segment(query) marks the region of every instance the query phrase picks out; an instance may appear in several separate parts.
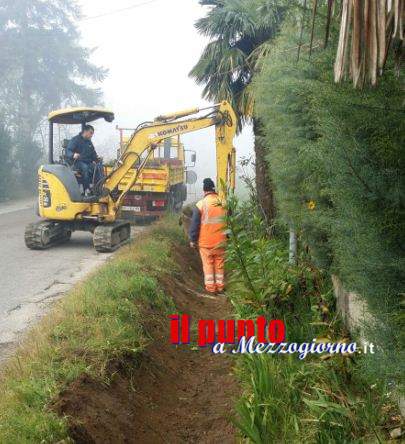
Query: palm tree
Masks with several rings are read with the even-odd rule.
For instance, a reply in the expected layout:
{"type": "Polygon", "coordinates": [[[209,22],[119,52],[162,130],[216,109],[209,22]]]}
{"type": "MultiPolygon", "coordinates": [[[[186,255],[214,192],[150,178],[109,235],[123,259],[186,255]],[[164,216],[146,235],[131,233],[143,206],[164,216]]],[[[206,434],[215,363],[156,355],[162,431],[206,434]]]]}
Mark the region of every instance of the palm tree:
{"type": "Polygon", "coordinates": [[[262,126],[259,119],[254,116],[254,101],[249,86],[254,75],[257,71],[259,62],[264,54],[268,43],[275,37],[286,11],[286,1],[278,0],[200,0],[200,5],[208,5],[212,7],[206,16],[197,21],[196,27],[199,32],[211,38],[199,60],[190,73],[198,84],[204,84],[203,96],[208,100],[215,101],[228,100],[233,106],[238,116],[239,130],[248,122],[252,122],[255,139],[255,149],[256,185],[258,202],[268,223],[273,222],[275,211],[272,186],[266,161],[266,151],[262,141],[262,126]]]}

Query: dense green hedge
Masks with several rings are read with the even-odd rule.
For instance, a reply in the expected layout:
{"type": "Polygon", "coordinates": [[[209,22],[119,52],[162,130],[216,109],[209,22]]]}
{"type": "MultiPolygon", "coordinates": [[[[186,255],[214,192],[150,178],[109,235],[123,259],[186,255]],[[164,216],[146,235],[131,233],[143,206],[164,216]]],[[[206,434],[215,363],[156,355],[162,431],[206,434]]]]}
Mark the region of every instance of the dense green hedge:
{"type": "Polygon", "coordinates": [[[388,359],[378,359],[381,366],[378,371],[388,371],[391,376],[399,376],[401,339],[398,315],[401,293],[405,287],[405,172],[404,113],[401,84],[389,68],[377,88],[360,91],[353,89],[351,84],[335,85],[332,77],[335,49],[314,52],[310,60],[305,52],[297,64],[297,29],[286,25],[264,63],[262,72],[257,78],[254,86],[256,97],[256,113],[264,123],[269,166],[275,186],[279,219],[283,224],[296,226],[303,243],[308,245],[316,264],[337,274],[343,279],[345,287],[366,296],[370,306],[379,321],[384,321],[384,334],[380,333],[374,339],[384,343],[388,359]]]}

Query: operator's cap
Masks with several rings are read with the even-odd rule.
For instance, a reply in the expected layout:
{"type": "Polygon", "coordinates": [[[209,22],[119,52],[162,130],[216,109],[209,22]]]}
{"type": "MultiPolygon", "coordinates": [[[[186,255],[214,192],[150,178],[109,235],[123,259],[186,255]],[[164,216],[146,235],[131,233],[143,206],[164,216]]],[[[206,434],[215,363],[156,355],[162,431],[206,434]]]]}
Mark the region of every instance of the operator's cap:
{"type": "Polygon", "coordinates": [[[203,190],[204,192],[215,191],[215,185],[212,179],[210,178],[205,178],[203,181],[203,190]]]}

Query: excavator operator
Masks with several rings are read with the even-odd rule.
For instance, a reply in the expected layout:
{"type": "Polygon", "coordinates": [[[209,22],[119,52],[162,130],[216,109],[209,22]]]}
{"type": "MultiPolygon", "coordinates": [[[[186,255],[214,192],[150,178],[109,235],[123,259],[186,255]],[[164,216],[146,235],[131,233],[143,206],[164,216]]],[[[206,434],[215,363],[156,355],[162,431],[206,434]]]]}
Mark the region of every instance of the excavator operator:
{"type": "Polygon", "coordinates": [[[215,190],[215,185],[211,178],[205,178],[203,183],[204,198],[198,202],[194,208],[189,232],[190,246],[195,249],[198,246],[203,266],[205,288],[208,293],[218,294],[223,292],[224,288],[224,271],[226,235],[225,230],[225,216],[226,212],[215,190]]]}
{"type": "Polygon", "coordinates": [[[91,140],[94,134],[94,127],[88,124],[83,127],[81,132],[70,140],[66,150],[66,155],[68,160],[73,167],[81,173],[84,192],[86,195],[90,194],[90,189],[93,182],[93,175],[96,183],[103,178],[103,172],[102,163],[96,152],[93,144],[91,140]]]}

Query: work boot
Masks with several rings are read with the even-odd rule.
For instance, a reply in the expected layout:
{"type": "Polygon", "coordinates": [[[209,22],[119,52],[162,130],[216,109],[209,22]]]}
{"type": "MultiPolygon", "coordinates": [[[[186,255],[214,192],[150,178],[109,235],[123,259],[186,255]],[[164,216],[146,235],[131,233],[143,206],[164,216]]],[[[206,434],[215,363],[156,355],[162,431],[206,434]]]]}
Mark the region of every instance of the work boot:
{"type": "Polygon", "coordinates": [[[207,284],[209,285],[205,285],[205,291],[210,294],[214,294],[215,295],[217,291],[217,289],[215,285],[213,284],[207,284]]]}

